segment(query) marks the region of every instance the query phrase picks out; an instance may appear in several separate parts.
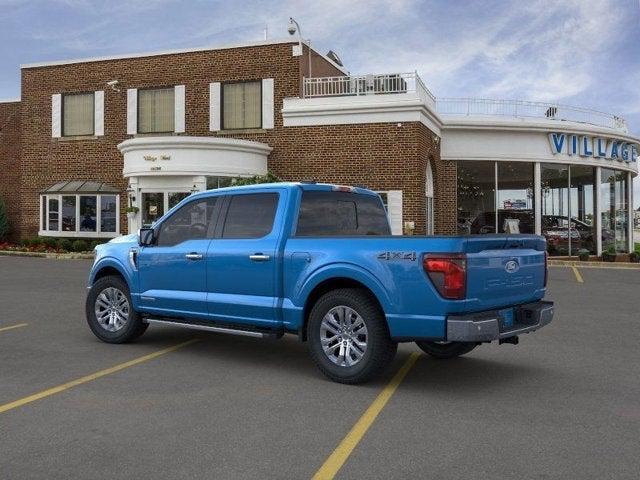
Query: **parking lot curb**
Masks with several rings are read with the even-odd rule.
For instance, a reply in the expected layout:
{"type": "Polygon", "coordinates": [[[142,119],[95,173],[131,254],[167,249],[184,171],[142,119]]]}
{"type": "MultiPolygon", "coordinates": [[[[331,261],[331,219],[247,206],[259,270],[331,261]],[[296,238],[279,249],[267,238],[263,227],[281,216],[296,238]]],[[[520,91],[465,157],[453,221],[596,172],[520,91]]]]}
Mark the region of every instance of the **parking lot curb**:
{"type": "Polygon", "coordinates": [[[4,250],[0,252],[0,256],[6,256],[29,257],[42,258],[63,260],[82,259],[94,259],[94,253],[57,253],[35,252],[30,252],[10,251],[4,250]]]}
{"type": "Polygon", "coordinates": [[[557,261],[549,260],[549,266],[554,267],[574,267],[585,268],[608,269],[623,269],[640,270],[640,264],[632,263],[616,263],[579,261],[557,261]]]}

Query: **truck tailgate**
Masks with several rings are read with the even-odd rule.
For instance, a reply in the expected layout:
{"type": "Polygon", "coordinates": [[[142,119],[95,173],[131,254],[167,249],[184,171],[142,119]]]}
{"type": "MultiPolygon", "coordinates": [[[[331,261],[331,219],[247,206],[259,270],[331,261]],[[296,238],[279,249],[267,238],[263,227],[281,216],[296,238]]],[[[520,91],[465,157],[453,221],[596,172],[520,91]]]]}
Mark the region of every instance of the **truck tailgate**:
{"type": "Polygon", "coordinates": [[[538,300],[544,296],[545,286],[545,254],[546,244],[541,236],[486,236],[468,237],[465,246],[467,257],[467,307],[476,310],[483,310],[526,303],[538,300]]]}

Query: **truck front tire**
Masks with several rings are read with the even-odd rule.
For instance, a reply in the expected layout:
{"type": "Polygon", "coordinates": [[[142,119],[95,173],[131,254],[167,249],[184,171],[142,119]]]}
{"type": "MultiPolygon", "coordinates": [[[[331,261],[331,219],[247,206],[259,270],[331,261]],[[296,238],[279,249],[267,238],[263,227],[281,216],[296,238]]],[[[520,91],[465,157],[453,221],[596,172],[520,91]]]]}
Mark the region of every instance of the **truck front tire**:
{"type": "Polygon", "coordinates": [[[106,276],[97,280],[90,289],[86,302],[86,318],[89,326],[96,337],[107,343],[124,343],[132,341],[143,334],[149,325],[143,322],[141,316],[133,308],[127,283],[120,276],[106,276]]]}
{"type": "Polygon", "coordinates": [[[478,345],[472,342],[442,342],[420,341],[416,341],[417,346],[424,352],[433,357],[439,359],[446,359],[455,358],[470,352],[478,345]]]}
{"type": "Polygon", "coordinates": [[[390,339],[385,317],[378,304],[366,290],[354,288],[344,288],[331,291],[322,296],[312,308],[307,327],[307,334],[311,357],[322,373],[330,379],[339,383],[352,384],[364,383],[378,375],[388,366],[394,357],[397,349],[397,344],[390,339]]]}

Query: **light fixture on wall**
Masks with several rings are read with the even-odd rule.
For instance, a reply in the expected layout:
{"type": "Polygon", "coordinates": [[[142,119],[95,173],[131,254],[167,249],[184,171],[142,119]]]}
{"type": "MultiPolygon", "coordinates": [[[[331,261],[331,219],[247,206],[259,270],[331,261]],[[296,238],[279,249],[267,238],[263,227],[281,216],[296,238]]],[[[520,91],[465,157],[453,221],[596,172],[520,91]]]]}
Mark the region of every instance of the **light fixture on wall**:
{"type": "Polygon", "coordinates": [[[196,185],[194,184],[190,191],[192,195],[199,192],[200,191],[196,185]]]}
{"type": "Polygon", "coordinates": [[[131,206],[133,202],[136,202],[135,191],[131,185],[129,184],[127,189],[126,191],[128,195],[129,199],[129,205],[131,206]]]}
{"type": "Polygon", "coordinates": [[[120,92],[120,89],[116,86],[120,83],[119,82],[118,80],[110,80],[112,81],[108,81],[107,84],[112,90],[116,92],[120,92]]]}

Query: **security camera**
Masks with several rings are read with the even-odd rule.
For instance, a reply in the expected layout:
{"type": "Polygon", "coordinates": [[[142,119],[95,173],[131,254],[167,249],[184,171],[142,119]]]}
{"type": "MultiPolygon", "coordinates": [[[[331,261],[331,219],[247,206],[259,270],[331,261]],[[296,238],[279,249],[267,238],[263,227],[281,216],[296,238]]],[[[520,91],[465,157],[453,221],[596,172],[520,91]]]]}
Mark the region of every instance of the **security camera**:
{"type": "Polygon", "coordinates": [[[294,35],[296,33],[297,29],[295,24],[292,18],[290,18],[288,28],[287,30],[290,35],[294,35]]]}
{"type": "Polygon", "coordinates": [[[117,92],[118,92],[121,90],[116,86],[120,83],[119,82],[118,80],[110,80],[112,81],[108,81],[107,84],[111,89],[117,92]]]}

